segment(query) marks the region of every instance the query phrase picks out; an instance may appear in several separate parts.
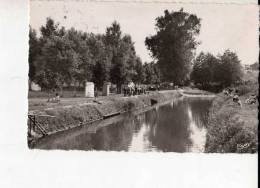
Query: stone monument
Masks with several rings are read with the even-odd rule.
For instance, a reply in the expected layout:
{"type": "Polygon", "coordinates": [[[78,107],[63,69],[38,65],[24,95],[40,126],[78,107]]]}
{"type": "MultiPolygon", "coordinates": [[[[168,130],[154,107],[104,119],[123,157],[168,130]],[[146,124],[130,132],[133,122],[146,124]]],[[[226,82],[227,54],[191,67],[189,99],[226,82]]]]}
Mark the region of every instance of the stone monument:
{"type": "Polygon", "coordinates": [[[110,82],[105,82],[103,86],[103,91],[102,92],[103,96],[108,96],[110,93],[110,86],[111,86],[110,82]]]}
{"type": "Polygon", "coordinates": [[[85,85],[85,97],[94,97],[94,83],[92,82],[86,82],[85,85]]]}

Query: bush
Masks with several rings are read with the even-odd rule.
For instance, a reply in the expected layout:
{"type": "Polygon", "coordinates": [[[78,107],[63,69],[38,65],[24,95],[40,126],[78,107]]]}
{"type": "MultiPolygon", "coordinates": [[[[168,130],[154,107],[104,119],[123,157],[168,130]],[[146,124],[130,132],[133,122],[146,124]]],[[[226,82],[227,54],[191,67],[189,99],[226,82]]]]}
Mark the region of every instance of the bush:
{"type": "Polygon", "coordinates": [[[209,120],[207,137],[206,138],[206,143],[205,152],[217,152],[224,153],[228,152],[237,153],[254,153],[258,151],[257,129],[252,129],[244,126],[243,122],[238,121],[238,119],[233,119],[234,111],[230,112],[220,113],[219,114],[215,113],[210,116],[209,120]]]}
{"type": "Polygon", "coordinates": [[[237,87],[238,95],[241,95],[239,96],[244,95],[248,93],[253,91],[251,90],[254,90],[253,86],[249,85],[241,85],[237,87]]]}

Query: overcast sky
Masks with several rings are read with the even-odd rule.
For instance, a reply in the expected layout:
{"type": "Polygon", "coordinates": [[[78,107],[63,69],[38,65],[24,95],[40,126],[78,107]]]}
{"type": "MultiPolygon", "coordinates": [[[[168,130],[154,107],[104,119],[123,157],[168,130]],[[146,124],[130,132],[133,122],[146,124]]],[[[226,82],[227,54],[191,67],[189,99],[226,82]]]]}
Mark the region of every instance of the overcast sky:
{"type": "Polygon", "coordinates": [[[152,60],[144,43],[145,37],[155,33],[154,25],[156,17],[163,15],[163,11],[167,9],[170,11],[178,11],[182,6],[186,12],[196,14],[201,19],[201,30],[199,38],[201,44],[197,49],[197,54],[201,51],[213,53],[215,55],[222,53],[226,49],[230,49],[238,54],[239,58],[243,64],[251,64],[258,61],[258,6],[252,4],[244,5],[232,4],[228,5],[220,4],[203,4],[201,5],[195,4],[145,3],[106,3],[102,2],[98,3],[70,1],[71,2],[57,1],[32,1],[30,4],[30,23],[33,28],[39,31],[40,26],[45,24],[47,16],[52,18],[67,28],[74,27],[79,30],[96,33],[104,33],[106,28],[115,20],[120,23],[122,32],[130,34],[135,44],[136,51],[143,61],[150,61],[152,60]]]}

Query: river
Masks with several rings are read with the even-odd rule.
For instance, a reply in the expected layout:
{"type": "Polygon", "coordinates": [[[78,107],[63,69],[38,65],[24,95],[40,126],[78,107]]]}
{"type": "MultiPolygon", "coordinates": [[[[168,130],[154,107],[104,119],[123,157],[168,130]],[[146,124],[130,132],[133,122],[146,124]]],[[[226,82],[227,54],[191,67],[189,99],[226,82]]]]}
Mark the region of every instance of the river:
{"type": "Polygon", "coordinates": [[[45,149],[86,150],[120,151],[146,152],[150,151],[167,152],[203,152],[206,139],[206,130],[205,126],[207,122],[207,118],[212,101],[211,99],[195,98],[181,98],[163,105],[159,105],[147,111],[137,114],[127,113],[94,123],[93,124],[79,127],[66,131],[57,133],[46,137],[39,140],[34,148],[45,149]]]}

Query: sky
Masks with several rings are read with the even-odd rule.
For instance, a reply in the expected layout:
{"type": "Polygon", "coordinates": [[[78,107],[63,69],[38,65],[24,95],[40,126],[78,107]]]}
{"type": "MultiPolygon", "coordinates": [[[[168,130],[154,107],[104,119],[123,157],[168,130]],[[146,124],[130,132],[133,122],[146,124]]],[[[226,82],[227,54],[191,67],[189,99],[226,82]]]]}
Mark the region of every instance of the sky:
{"type": "Polygon", "coordinates": [[[46,23],[46,18],[51,17],[62,26],[68,29],[72,27],[79,30],[96,33],[105,33],[106,28],[115,20],[120,23],[123,34],[130,34],[134,43],[137,54],[140,56],[143,62],[150,62],[152,59],[144,43],[146,37],[155,34],[155,21],[156,17],[163,15],[164,10],[177,11],[183,8],[185,12],[196,14],[201,20],[201,29],[200,34],[197,38],[201,43],[196,50],[196,54],[202,52],[209,52],[215,55],[222,54],[227,48],[236,52],[242,64],[251,64],[258,61],[259,46],[258,45],[258,6],[254,4],[248,4],[244,5],[238,4],[216,4],[162,3],[135,3],[101,2],[75,1],[30,1],[30,25],[39,32],[39,28],[46,23]]]}

